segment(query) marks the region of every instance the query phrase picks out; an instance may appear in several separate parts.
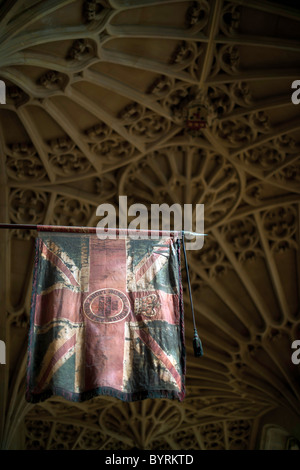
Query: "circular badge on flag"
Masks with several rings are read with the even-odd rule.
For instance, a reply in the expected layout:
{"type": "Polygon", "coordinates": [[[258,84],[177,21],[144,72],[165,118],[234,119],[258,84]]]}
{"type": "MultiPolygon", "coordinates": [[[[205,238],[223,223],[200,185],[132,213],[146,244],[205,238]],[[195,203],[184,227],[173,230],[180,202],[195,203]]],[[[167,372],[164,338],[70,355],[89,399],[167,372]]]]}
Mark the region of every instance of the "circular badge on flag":
{"type": "Polygon", "coordinates": [[[126,318],[130,312],[131,309],[129,301],[127,297],[123,292],[113,289],[106,288],[98,290],[90,294],[84,301],[83,308],[84,313],[91,321],[99,323],[116,323],[126,318]]]}

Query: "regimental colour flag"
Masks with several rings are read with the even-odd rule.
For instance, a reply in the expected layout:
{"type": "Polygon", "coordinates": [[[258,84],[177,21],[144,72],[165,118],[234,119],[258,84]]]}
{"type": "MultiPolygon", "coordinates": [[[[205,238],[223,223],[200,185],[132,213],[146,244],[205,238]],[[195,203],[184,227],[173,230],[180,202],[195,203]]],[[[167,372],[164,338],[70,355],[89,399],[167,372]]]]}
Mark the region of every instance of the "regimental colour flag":
{"type": "Polygon", "coordinates": [[[168,398],[182,401],[185,395],[185,359],[182,287],[180,269],[180,240],[175,235],[158,239],[132,239],[128,237],[112,239],[99,239],[96,233],[68,233],[45,231],[39,233],[36,243],[31,309],[28,355],[26,401],[33,403],[42,401],[53,395],[61,396],[71,401],[84,401],[99,395],[110,395],[125,401],[134,401],[149,398],[168,398]]]}

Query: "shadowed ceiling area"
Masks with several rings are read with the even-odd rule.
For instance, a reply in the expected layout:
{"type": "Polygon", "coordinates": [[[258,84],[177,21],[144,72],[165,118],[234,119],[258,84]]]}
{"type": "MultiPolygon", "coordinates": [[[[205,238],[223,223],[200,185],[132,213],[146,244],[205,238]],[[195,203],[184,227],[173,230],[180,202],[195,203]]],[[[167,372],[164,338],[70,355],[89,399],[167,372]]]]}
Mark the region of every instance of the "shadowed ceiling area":
{"type": "Polygon", "coordinates": [[[184,271],[185,329],[187,357],[186,398],[182,403],[164,399],[125,403],[109,397],[99,397],[83,403],[72,403],[56,396],[36,405],[25,402],[25,380],[35,231],[0,230],[0,333],[6,344],[6,365],[0,365],[0,431],[3,448],[36,449],[252,449],[258,446],[266,424],[282,425],[289,437],[300,423],[300,366],[292,363],[292,342],[300,338],[299,288],[300,284],[299,241],[300,200],[300,106],[292,103],[292,83],[300,77],[300,9],[296,2],[243,0],[184,1],[168,0],[43,0],[2,0],[0,4],[0,79],[6,83],[6,104],[0,104],[0,222],[80,226],[97,226],[96,207],[102,203],[112,203],[117,209],[120,194],[128,196],[128,204],[204,204],[206,237],[202,250],[187,252],[197,326],[204,348],[204,357],[195,359],[192,348],[193,323],[184,271]],[[193,131],[187,124],[189,111],[196,107],[205,126],[193,131]]]}

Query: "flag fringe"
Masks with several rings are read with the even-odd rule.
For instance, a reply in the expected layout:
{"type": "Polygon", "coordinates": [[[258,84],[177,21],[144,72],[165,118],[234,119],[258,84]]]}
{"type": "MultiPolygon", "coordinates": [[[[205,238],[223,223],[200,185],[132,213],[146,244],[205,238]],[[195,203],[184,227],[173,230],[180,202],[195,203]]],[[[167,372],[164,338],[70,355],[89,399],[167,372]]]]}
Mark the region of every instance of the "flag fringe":
{"type": "Polygon", "coordinates": [[[44,401],[54,396],[58,396],[73,402],[84,402],[100,396],[108,396],[116,398],[122,401],[129,402],[138,401],[146,399],[153,399],[162,398],[174,400],[183,401],[185,394],[184,392],[177,392],[173,390],[144,390],[128,393],[119,391],[109,387],[98,387],[92,390],[79,393],[74,392],[72,393],[54,386],[51,390],[46,390],[41,393],[37,394],[32,393],[27,390],[26,397],[27,402],[36,403],[44,401]]]}

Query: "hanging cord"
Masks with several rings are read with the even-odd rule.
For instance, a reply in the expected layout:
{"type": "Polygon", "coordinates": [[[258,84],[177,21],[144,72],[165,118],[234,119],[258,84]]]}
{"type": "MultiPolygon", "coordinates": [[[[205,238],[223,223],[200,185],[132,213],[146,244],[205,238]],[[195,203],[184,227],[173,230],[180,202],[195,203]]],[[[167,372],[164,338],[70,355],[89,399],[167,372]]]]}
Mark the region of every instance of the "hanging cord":
{"type": "Polygon", "coordinates": [[[192,313],[194,332],[193,342],[194,354],[195,357],[199,357],[203,356],[203,349],[201,339],[199,338],[196,326],[194,311],[192,296],[190,280],[189,275],[188,265],[184,239],[184,231],[182,234],[182,239],[183,251],[184,255],[186,272],[187,276],[187,280],[189,292],[190,301],[192,313]]]}

